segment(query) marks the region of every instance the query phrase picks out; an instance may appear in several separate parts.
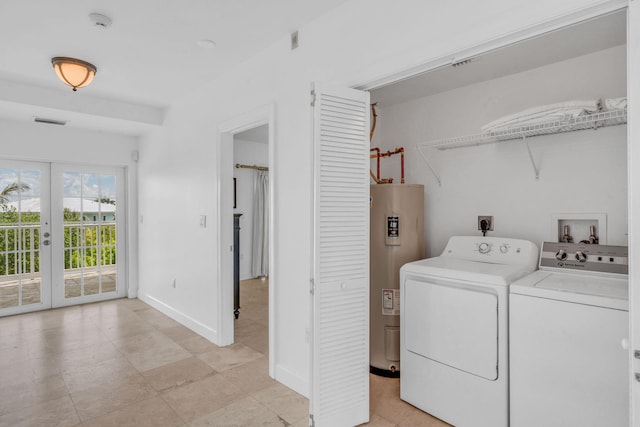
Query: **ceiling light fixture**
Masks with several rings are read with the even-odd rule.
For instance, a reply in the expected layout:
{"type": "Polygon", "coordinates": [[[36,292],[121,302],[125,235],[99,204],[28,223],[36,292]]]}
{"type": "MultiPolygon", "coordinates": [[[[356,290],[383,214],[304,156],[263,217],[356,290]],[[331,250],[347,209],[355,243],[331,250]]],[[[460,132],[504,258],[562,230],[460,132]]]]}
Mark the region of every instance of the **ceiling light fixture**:
{"type": "Polygon", "coordinates": [[[90,84],[93,79],[97,69],[94,65],[82,60],[66,57],[54,57],[51,61],[58,77],[66,84],[72,87],[74,92],[80,87],[84,87],[90,84]]]}

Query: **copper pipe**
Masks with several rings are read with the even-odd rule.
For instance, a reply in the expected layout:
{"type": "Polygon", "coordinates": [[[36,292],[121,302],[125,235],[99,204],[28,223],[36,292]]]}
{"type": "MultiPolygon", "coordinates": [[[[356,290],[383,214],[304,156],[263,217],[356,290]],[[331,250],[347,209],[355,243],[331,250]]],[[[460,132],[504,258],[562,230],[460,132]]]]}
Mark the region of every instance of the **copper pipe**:
{"type": "MultiPolygon", "coordinates": [[[[392,151],[388,151],[384,153],[378,153],[379,158],[380,157],[390,157],[396,154],[401,154],[401,183],[403,184],[405,183],[404,174],[404,149],[403,147],[399,147],[392,151]]],[[[373,155],[370,157],[372,158],[375,156],[373,155]]],[[[372,152],[375,149],[371,149],[372,152]]],[[[381,180],[384,181],[386,180],[381,180]]]]}
{"type": "Polygon", "coordinates": [[[375,151],[378,153],[369,157],[371,158],[376,158],[377,160],[377,172],[376,176],[378,181],[380,178],[380,170],[381,172],[380,165],[380,148],[377,147],[371,148],[370,151],[375,151]]]}
{"type": "Polygon", "coordinates": [[[373,121],[372,126],[370,132],[370,142],[372,139],[375,131],[377,120],[377,116],[376,107],[377,103],[373,103],[372,105],[371,103],[371,109],[373,117],[373,121]]]}

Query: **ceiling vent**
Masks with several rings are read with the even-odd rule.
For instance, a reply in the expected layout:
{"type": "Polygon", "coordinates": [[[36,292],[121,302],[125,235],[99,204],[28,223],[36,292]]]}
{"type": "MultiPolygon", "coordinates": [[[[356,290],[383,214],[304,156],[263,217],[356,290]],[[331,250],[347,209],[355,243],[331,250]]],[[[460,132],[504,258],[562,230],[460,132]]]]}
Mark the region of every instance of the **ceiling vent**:
{"type": "Polygon", "coordinates": [[[58,120],[45,118],[39,117],[34,117],[34,122],[54,125],[58,125],[63,126],[67,124],[67,121],[58,120]]]}

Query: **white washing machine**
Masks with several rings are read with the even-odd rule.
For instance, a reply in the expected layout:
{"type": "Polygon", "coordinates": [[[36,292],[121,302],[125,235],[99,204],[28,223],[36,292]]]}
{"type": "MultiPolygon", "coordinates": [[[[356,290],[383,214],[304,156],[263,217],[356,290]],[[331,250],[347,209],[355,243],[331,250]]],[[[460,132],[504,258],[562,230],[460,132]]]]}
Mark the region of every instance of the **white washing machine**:
{"type": "Polygon", "coordinates": [[[400,271],[401,293],[401,358],[403,369],[400,382],[402,399],[432,415],[458,427],[508,427],[508,288],[510,284],[536,270],[539,250],[534,243],[523,240],[489,237],[453,236],[441,256],[405,264],[400,271]]]}
{"type": "Polygon", "coordinates": [[[542,247],[539,270],[513,284],[510,289],[510,417],[512,427],[602,427],[627,427],[629,420],[628,390],[629,358],[627,340],[628,333],[628,252],[626,247],[545,242],[542,247]]]}

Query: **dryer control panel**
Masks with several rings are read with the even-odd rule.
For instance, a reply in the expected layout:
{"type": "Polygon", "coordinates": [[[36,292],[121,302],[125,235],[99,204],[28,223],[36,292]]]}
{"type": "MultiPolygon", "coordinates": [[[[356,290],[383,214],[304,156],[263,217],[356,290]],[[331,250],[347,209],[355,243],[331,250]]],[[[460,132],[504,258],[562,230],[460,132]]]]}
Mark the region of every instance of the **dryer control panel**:
{"type": "Polygon", "coordinates": [[[574,271],[582,271],[599,273],[628,274],[628,247],[624,246],[603,245],[579,243],[549,242],[544,242],[542,248],[539,265],[541,269],[558,269],[574,271]]]}

